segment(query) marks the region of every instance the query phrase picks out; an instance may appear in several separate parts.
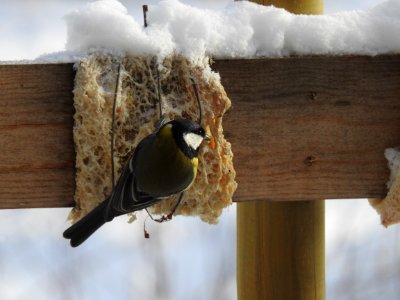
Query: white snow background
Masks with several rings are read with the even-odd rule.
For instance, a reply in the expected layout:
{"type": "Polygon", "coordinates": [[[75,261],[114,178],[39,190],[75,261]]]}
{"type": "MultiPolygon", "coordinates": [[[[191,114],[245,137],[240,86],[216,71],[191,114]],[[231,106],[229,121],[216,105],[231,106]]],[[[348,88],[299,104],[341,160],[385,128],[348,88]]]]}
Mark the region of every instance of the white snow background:
{"type": "MultiPolygon", "coordinates": [[[[142,27],[142,2],[125,0],[120,3],[110,0],[87,5],[88,1],[73,1],[30,0],[8,1],[2,0],[0,14],[0,61],[40,58],[36,61],[74,60],[84,52],[100,45],[108,48],[123,49],[131,53],[169,53],[174,49],[195,59],[205,53],[220,57],[241,57],[247,55],[276,56],[293,54],[344,53],[374,54],[399,52],[400,1],[360,1],[325,1],[326,16],[296,16],[271,7],[260,8],[252,4],[220,0],[171,2],[149,7],[149,26],[145,31],[142,27]],[[229,26],[231,21],[236,25],[237,30],[229,26]],[[210,22],[203,22],[208,15],[210,22]]],[[[194,218],[177,217],[171,222],[161,225],[148,223],[151,239],[143,239],[143,218],[130,225],[123,216],[108,224],[80,247],[73,250],[62,236],[63,230],[69,225],[66,219],[69,209],[0,210],[0,299],[200,299],[236,299],[235,264],[236,248],[235,205],[225,210],[219,225],[207,225],[194,218]]],[[[327,299],[396,299],[400,293],[400,248],[399,225],[383,229],[375,212],[365,200],[326,200],[326,221],[327,299]]],[[[160,1],[146,1],[150,6],[160,1]]]]}

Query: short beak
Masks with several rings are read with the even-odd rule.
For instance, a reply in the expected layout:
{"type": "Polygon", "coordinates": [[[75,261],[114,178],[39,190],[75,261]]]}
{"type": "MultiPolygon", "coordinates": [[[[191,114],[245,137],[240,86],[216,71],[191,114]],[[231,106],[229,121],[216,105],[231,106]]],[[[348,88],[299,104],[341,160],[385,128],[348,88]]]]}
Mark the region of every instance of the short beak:
{"type": "Polygon", "coordinates": [[[206,141],[210,141],[211,139],[210,135],[206,134],[205,133],[204,140],[206,141]]]}

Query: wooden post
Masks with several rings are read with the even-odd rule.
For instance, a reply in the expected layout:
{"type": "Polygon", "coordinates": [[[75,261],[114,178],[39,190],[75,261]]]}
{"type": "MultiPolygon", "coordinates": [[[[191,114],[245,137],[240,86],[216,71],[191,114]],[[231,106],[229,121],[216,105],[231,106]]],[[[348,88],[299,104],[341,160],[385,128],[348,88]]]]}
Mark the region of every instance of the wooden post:
{"type": "Polygon", "coordinates": [[[238,203],[237,212],[237,233],[238,237],[237,266],[238,299],[302,299],[306,300],[317,299],[324,299],[325,295],[324,224],[324,201],[275,202],[260,201],[238,203]]]}
{"type": "MultiPolygon", "coordinates": [[[[278,300],[283,299],[325,299],[325,249],[324,245],[325,225],[325,204],[323,200],[316,201],[278,202],[259,201],[255,202],[243,202],[237,204],[237,284],[239,300],[268,299],[278,300]]],[[[295,13],[318,14],[323,12],[323,0],[279,0],[261,1],[252,1],[262,4],[272,4],[295,13]]]]}
{"type": "Polygon", "coordinates": [[[323,0],[250,0],[250,1],[265,5],[273,5],[280,8],[283,8],[293,13],[300,14],[323,14],[323,0]]]}

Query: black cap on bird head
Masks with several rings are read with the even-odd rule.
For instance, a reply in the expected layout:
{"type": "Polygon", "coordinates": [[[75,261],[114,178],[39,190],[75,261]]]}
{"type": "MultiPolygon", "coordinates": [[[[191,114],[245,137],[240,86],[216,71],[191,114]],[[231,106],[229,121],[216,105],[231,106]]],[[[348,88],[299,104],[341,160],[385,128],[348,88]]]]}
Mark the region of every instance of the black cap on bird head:
{"type": "Polygon", "coordinates": [[[204,139],[208,138],[207,137],[205,130],[197,123],[187,119],[179,119],[168,122],[166,125],[171,125],[172,131],[175,141],[180,149],[190,158],[196,157],[198,154],[199,147],[204,139]]]}

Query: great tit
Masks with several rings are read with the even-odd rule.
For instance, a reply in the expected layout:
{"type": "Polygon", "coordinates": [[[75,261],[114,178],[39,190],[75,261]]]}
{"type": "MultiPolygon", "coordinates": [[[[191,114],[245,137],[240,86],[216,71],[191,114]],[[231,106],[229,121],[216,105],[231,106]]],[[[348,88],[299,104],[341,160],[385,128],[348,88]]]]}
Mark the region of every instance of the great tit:
{"type": "Polygon", "coordinates": [[[178,119],[166,123],[153,133],[141,140],[130,158],[125,165],[111,195],[102,202],[87,215],[66,230],[62,235],[69,240],[72,247],[77,247],[99,228],[107,222],[118,216],[146,208],[169,196],[183,192],[191,186],[197,174],[199,148],[204,139],[208,138],[204,129],[198,124],[188,119],[178,119]]]}

